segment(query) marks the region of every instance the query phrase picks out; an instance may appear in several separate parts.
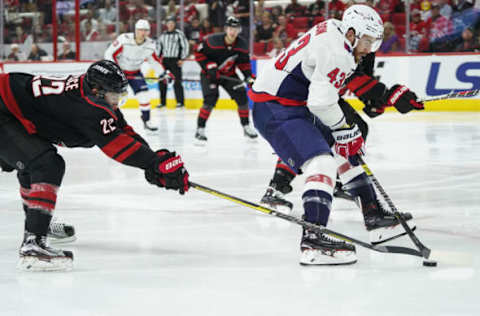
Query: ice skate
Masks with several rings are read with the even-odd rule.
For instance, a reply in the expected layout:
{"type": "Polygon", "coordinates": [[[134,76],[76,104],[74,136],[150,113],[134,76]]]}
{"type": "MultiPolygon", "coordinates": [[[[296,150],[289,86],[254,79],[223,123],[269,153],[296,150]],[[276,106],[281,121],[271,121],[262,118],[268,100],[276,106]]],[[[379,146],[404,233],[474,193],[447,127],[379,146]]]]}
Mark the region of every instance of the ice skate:
{"type": "Polygon", "coordinates": [[[264,195],[261,200],[260,203],[264,206],[271,209],[281,212],[285,214],[290,214],[293,208],[293,204],[287,200],[283,199],[284,194],[281,192],[272,187],[269,187],[264,195]]]}
{"type": "Polygon", "coordinates": [[[249,125],[245,125],[243,126],[244,132],[244,136],[248,138],[249,139],[253,140],[257,138],[258,136],[258,135],[254,129],[249,125]]]}
{"type": "Polygon", "coordinates": [[[300,265],[343,265],[352,264],[357,262],[356,250],[354,245],[342,241],[325,234],[321,234],[304,228],[300,248],[301,248],[300,265]]]}
{"type": "MultiPolygon", "coordinates": [[[[402,236],[406,234],[404,229],[398,220],[393,214],[384,209],[380,202],[377,200],[362,206],[365,224],[367,230],[370,234],[370,240],[372,244],[379,244],[402,236]]],[[[416,226],[413,221],[411,213],[400,213],[400,214],[412,230],[416,230],[416,226]]]]}
{"type": "Polygon", "coordinates": [[[195,145],[203,146],[206,145],[207,139],[207,138],[205,134],[205,128],[197,128],[195,136],[195,145]]]}
{"type": "Polygon", "coordinates": [[[75,230],[73,226],[63,223],[58,222],[53,218],[48,229],[47,236],[49,242],[53,244],[66,243],[72,242],[76,240],[75,230]]]}
{"type": "Polygon", "coordinates": [[[143,121],[144,127],[144,129],[151,132],[155,132],[158,131],[158,128],[151,125],[150,121],[143,121]]]}
{"type": "Polygon", "coordinates": [[[336,184],[334,189],[333,196],[337,198],[341,198],[347,200],[355,202],[356,200],[354,196],[352,195],[347,191],[343,189],[343,186],[341,182],[337,180],[336,184]]]}
{"type": "Polygon", "coordinates": [[[73,267],[73,253],[69,251],[60,250],[49,247],[46,240],[46,236],[41,236],[26,232],[19,252],[20,258],[17,267],[19,270],[28,271],[70,271],[73,267]]]}

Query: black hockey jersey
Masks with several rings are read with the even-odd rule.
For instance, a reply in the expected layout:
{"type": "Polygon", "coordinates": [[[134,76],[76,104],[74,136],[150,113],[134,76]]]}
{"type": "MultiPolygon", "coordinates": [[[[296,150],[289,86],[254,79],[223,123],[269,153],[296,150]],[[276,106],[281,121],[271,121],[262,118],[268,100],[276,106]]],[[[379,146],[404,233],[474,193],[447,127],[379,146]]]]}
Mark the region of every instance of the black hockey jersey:
{"type": "Polygon", "coordinates": [[[36,134],[52,143],[69,147],[87,147],[98,146],[105,154],[121,163],[139,168],[146,169],[155,158],[155,154],[146,143],[126,122],[119,110],[113,110],[103,99],[97,98],[88,93],[90,88],[84,83],[84,75],[80,76],[54,77],[38,76],[22,73],[10,73],[8,74],[0,74],[0,95],[9,112],[19,120],[29,134],[36,134]]]}
{"type": "Polygon", "coordinates": [[[237,66],[246,78],[251,76],[251,67],[248,46],[245,40],[238,36],[232,45],[228,45],[224,42],[225,34],[226,33],[222,32],[209,35],[199,44],[195,52],[195,58],[202,68],[202,72],[205,72],[209,65],[215,63],[222,75],[229,76],[234,75],[237,66]]]}

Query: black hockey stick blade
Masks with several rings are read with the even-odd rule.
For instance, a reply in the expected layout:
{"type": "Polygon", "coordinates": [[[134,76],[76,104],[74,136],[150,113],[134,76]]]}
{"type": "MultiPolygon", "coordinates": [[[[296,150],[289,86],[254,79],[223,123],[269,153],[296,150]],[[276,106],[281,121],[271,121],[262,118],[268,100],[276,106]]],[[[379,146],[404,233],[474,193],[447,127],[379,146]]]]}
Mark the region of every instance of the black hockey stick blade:
{"type": "Polygon", "coordinates": [[[464,98],[477,96],[480,91],[480,89],[477,89],[473,90],[468,90],[456,92],[451,92],[447,94],[436,97],[431,98],[427,98],[419,100],[418,102],[423,102],[421,103],[441,100],[459,98],[464,98]]]}
{"type": "Polygon", "coordinates": [[[269,215],[277,217],[315,231],[319,233],[325,233],[329,235],[345,241],[356,244],[365,248],[384,253],[390,253],[411,255],[415,256],[422,257],[422,253],[414,249],[405,247],[393,246],[387,246],[373,245],[339,233],[318,225],[311,223],[290,215],[284,214],[257,204],[207,187],[193,182],[189,182],[190,186],[195,189],[218,197],[247,207],[269,215]]]}
{"type": "Polygon", "coordinates": [[[431,250],[422,243],[408,225],[404,219],[401,215],[391,199],[379,182],[378,180],[367,165],[363,158],[358,154],[358,159],[362,166],[362,167],[367,175],[371,180],[386,202],[392,211],[394,215],[400,223],[412,241],[418,249],[422,257],[428,259],[430,255],[431,250]]]}

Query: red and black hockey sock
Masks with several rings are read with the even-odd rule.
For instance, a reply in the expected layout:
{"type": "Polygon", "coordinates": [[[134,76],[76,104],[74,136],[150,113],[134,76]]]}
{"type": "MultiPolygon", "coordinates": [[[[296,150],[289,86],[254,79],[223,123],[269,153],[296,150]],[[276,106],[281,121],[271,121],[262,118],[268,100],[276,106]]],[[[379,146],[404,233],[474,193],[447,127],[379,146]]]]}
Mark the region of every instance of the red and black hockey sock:
{"type": "Polygon", "coordinates": [[[23,203],[23,208],[26,214],[25,230],[38,235],[46,235],[55,206],[57,196],[58,186],[45,183],[34,183],[29,188],[21,187],[20,192],[23,203]]]}
{"type": "Polygon", "coordinates": [[[198,127],[203,128],[206,126],[206,123],[211,113],[211,109],[209,108],[202,107],[199,112],[198,120],[197,121],[197,125],[198,127]]]}
{"type": "Polygon", "coordinates": [[[244,126],[249,124],[249,112],[248,107],[245,109],[238,108],[238,112],[240,119],[241,125],[244,126]]]}

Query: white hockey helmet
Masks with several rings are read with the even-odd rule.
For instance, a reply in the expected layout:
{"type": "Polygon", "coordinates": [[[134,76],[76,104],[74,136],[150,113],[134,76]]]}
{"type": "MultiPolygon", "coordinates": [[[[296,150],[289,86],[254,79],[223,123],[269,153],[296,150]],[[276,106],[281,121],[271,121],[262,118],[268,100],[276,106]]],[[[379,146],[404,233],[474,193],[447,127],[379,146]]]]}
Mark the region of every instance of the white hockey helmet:
{"type": "Polygon", "coordinates": [[[140,19],[136,22],[135,27],[135,29],[145,29],[150,31],[150,25],[148,21],[144,19],[140,19]]]}
{"type": "Polygon", "coordinates": [[[378,50],[383,40],[383,33],[384,29],[382,20],[376,11],[372,8],[366,5],[353,5],[346,9],[343,15],[342,21],[345,28],[345,32],[352,28],[355,32],[356,41],[353,46],[357,45],[358,41],[364,34],[372,37],[376,40],[372,45],[371,51],[374,52],[378,50]]]}

